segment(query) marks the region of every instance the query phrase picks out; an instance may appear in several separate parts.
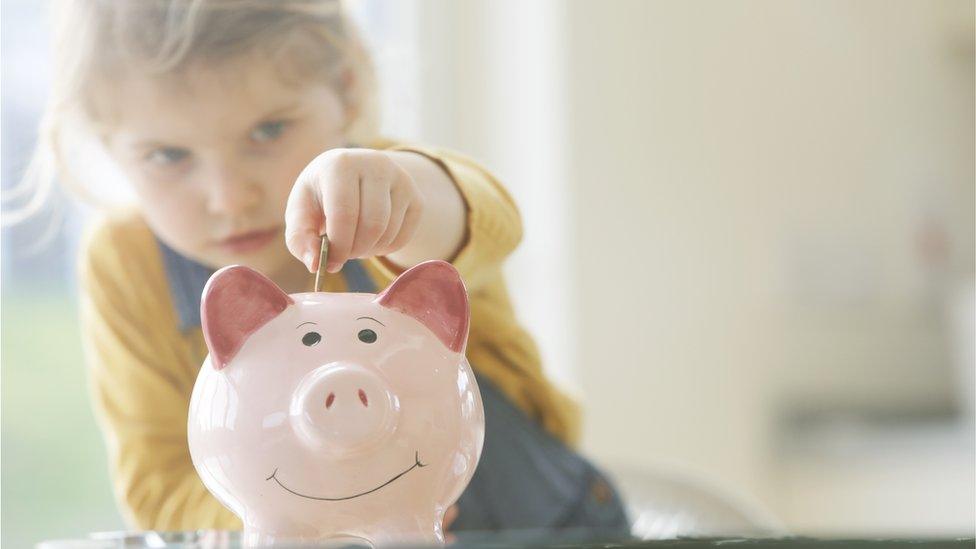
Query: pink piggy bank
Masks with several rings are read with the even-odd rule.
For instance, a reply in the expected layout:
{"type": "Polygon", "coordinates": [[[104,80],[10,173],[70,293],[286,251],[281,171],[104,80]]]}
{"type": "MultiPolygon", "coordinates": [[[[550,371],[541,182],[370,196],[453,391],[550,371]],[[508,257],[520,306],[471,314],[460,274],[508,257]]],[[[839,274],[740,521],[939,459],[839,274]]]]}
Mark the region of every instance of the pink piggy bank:
{"type": "Polygon", "coordinates": [[[373,544],[410,543],[443,543],[442,522],[446,509],[456,501],[472,477],[481,453],[484,435],[484,413],[478,386],[465,356],[469,317],[467,293],[457,272],[448,262],[428,261],[405,271],[383,293],[307,293],[287,295],[269,279],[249,268],[234,265],[215,272],[205,287],[201,306],[203,330],[210,353],[196,380],[189,409],[188,438],[193,464],[207,488],[244,522],[244,545],[359,540],[373,544]]]}

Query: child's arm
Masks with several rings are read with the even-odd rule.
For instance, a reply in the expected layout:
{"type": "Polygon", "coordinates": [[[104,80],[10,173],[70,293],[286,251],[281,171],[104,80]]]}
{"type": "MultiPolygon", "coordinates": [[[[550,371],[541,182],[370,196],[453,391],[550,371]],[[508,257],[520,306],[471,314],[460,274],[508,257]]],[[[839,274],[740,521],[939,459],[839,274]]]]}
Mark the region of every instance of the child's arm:
{"type": "Polygon", "coordinates": [[[521,237],[521,223],[513,202],[487,171],[469,160],[453,153],[422,149],[402,148],[398,150],[336,149],[320,155],[302,172],[290,196],[286,214],[286,237],[289,250],[313,271],[317,268],[319,239],[323,222],[330,240],[329,271],[336,272],[343,262],[354,257],[382,256],[396,269],[404,269],[428,259],[454,260],[474,231],[471,226],[472,205],[497,221],[492,239],[505,249],[497,256],[499,260],[509,253],[521,237]]]}
{"type": "Polygon", "coordinates": [[[134,229],[127,225],[110,230],[103,226],[89,240],[81,265],[81,321],[89,371],[89,384],[95,409],[106,439],[116,497],[129,524],[142,529],[170,530],[213,529],[240,529],[240,521],[205,489],[192,464],[188,451],[186,429],[190,393],[198,366],[189,364],[188,347],[177,330],[161,269],[152,263],[157,260],[143,244],[155,244],[146,228],[134,229]],[[140,245],[131,245],[137,238],[140,245]]]}

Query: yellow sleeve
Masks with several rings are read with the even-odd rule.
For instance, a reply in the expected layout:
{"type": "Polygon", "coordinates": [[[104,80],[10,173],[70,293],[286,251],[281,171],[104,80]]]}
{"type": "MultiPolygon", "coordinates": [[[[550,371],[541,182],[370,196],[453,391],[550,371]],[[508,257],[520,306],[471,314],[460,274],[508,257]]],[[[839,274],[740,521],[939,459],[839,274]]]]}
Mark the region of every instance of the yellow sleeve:
{"type": "MultiPolygon", "coordinates": [[[[522,237],[522,220],[516,204],[508,192],[490,172],[468,157],[446,149],[408,145],[392,145],[386,149],[413,152],[425,156],[437,164],[448,174],[459,190],[465,202],[467,213],[466,236],[461,248],[451,262],[460,273],[469,292],[476,291],[497,277],[497,271],[491,267],[499,267],[505,258],[517,247],[522,237]]],[[[385,282],[389,282],[399,273],[394,265],[375,257],[370,263],[379,270],[385,282]]]]}
{"type": "Polygon", "coordinates": [[[91,396],[107,442],[116,497],[128,522],[136,528],[162,530],[185,530],[205,528],[240,529],[241,525],[237,518],[210,494],[199,479],[190,459],[187,442],[187,419],[190,394],[196,371],[188,367],[181,349],[186,347],[176,326],[162,272],[145,257],[147,251],[131,244],[132,234],[122,234],[126,229],[112,231],[104,225],[89,238],[80,266],[82,332],[88,361],[91,396]]]}
{"type": "MultiPolygon", "coordinates": [[[[383,142],[376,145],[378,149],[408,151],[423,155],[439,165],[450,177],[461,193],[467,208],[466,238],[452,263],[459,271],[468,291],[471,307],[471,325],[467,350],[468,358],[477,373],[490,379],[516,405],[553,435],[570,444],[575,444],[580,434],[581,415],[577,403],[559,391],[545,376],[538,351],[529,333],[518,323],[502,272],[502,262],[518,246],[523,234],[521,215],[511,195],[489,171],[470,158],[456,152],[440,148],[383,142]]],[[[372,268],[378,288],[386,287],[399,272],[396,266],[381,258],[370,258],[367,262],[372,268]]]]}

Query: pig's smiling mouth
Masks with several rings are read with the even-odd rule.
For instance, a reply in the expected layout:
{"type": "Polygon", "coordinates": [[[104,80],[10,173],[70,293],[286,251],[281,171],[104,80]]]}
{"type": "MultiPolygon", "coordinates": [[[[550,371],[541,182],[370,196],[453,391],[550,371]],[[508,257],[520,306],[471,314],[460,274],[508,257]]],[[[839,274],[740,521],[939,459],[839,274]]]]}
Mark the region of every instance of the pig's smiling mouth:
{"type": "Polygon", "coordinates": [[[294,491],[283,484],[277,477],[278,468],[265,480],[273,480],[282,488],[288,492],[304,498],[321,501],[339,501],[348,500],[375,492],[392,483],[409,472],[418,467],[425,467],[427,464],[422,463],[419,459],[419,451],[415,453],[415,462],[412,466],[380,485],[372,489],[353,495],[349,496],[332,498],[311,496],[294,491]]]}

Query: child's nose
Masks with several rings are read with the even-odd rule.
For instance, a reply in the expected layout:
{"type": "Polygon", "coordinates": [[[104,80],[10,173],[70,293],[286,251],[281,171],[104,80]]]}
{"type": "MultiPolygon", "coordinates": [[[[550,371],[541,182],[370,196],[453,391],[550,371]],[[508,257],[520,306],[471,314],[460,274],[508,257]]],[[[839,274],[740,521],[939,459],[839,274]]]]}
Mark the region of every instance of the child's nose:
{"type": "Polygon", "coordinates": [[[234,215],[247,210],[260,200],[261,196],[260,185],[246,174],[227,167],[211,170],[206,182],[208,190],[208,208],[212,213],[234,215]]]}

